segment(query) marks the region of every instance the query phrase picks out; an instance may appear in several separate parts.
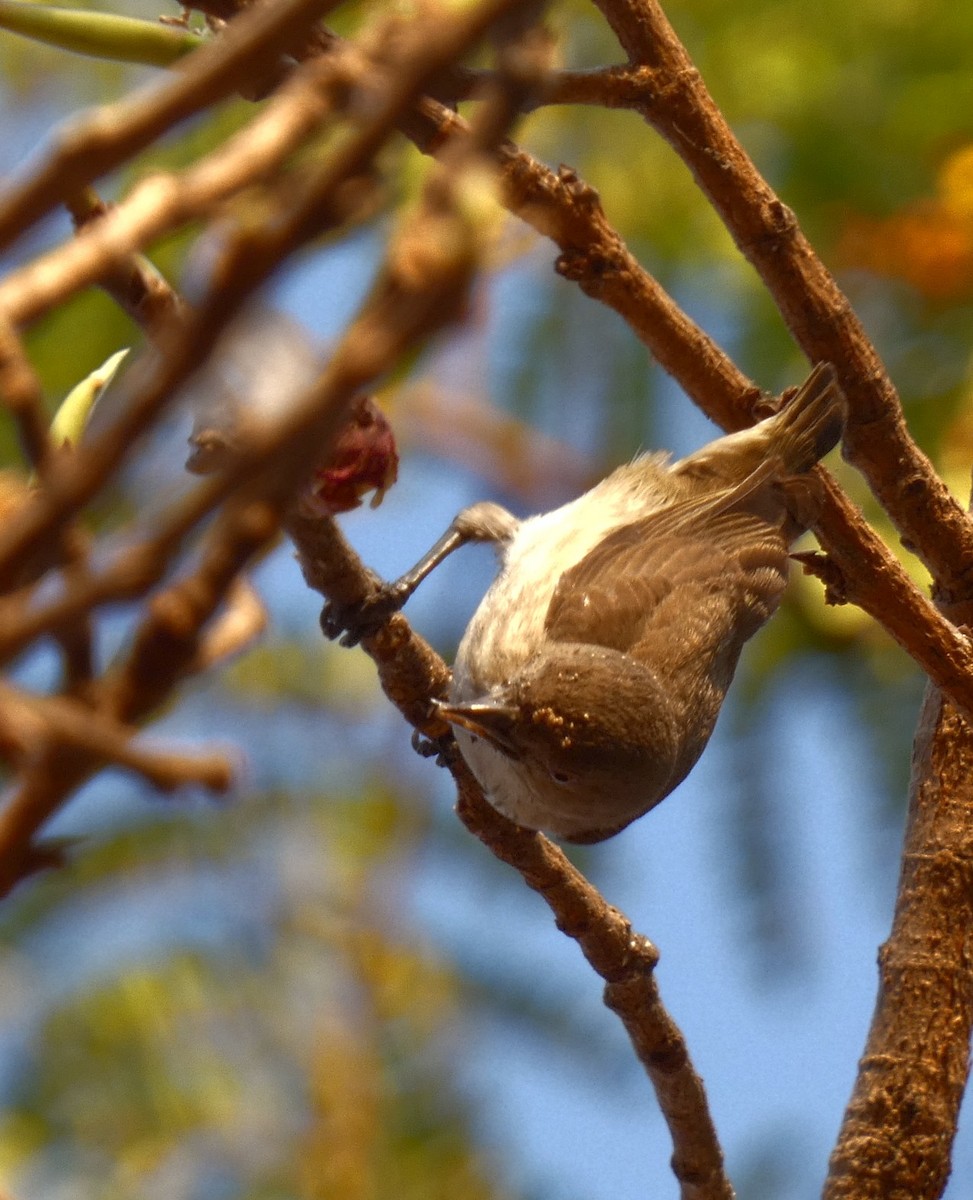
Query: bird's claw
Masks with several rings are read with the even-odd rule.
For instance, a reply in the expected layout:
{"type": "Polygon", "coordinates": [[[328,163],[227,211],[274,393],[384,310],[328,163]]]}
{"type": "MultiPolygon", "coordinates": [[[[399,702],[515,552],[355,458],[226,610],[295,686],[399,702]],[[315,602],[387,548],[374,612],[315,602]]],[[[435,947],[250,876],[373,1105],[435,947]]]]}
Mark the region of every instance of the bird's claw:
{"type": "Polygon", "coordinates": [[[450,733],[437,738],[428,737],[416,729],[412,735],[411,742],[413,750],[423,758],[435,758],[437,766],[448,767],[456,750],[455,743],[450,733]]]}
{"type": "Polygon", "coordinates": [[[322,632],[330,640],[338,640],[340,645],[347,647],[356,646],[365,638],[376,634],[395,613],[399,611],[408,598],[408,590],[395,583],[381,585],[359,604],[343,604],[330,599],[323,607],[320,618],[322,632]]]}

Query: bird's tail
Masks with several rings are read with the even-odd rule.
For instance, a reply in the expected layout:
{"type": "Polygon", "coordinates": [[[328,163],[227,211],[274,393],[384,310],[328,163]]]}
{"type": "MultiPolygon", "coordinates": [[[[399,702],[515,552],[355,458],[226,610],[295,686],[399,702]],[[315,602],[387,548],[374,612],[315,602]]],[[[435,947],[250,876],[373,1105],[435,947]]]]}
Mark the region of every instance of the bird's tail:
{"type": "Polygon", "coordinates": [[[779,412],[762,423],[767,436],[767,450],[780,461],[783,475],[797,475],[808,471],[837,444],[842,435],[846,412],[845,398],[838,384],[834,367],[829,363],[819,363],[794,395],[779,412]]]}
{"type": "Polygon", "coordinates": [[[704,446],[670,468],[675,475],[695,485],[709,489],[719,485],[733,487],[752,476],[781,479],[805,473],[839,441],[844,427],[846,404],[832,364],[820,363],[796,392],[777,412],[747,429],[724,436],[704,446]]]}

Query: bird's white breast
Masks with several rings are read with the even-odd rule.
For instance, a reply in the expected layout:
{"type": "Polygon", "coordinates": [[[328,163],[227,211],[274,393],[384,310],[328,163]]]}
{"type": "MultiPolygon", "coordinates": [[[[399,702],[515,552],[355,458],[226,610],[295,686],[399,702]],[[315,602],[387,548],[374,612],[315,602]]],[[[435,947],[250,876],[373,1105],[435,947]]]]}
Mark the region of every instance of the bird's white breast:
{"type": "Polygon", "coordinates": [[[471,620],[457,652],[451,698],[459,702],[476,699],[509,681],[543,643],[545,618],[561,575],[579,562],[613,530],[648,514],[665,503],[665,494],[653,484],[665,471],[664,460],[652,455],[620,469],[579,498],[555,510],[524,520],[503,552],[501,570],[471,620]]]}

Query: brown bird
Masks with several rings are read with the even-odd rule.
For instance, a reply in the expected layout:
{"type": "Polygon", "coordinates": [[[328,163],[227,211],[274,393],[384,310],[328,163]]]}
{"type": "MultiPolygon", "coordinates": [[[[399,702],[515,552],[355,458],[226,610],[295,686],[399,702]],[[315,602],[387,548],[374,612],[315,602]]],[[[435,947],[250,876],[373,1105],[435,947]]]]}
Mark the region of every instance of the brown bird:
{"type": "Polygon", "coordinates": [[[581,497],[551,512],[520,521],[496,504],[479,504],[463,511],[427,558],[388,590],[397,605],[456,546],[473,539],[498,544],[502,569],[474,615],[458,648],[449,700],[437,709],[453,727],[460,750],[491,804],[519,824],[580,844],[611,837],[665,798],[688,774],[709,740],[743,645],[774,612],[786,585],[789,545],[802,530],[799,477],[836,444],[844,427],[844,400],[831,365],[821,363],[781,410],[748,430],[724,436],[674,464],[666,454],[647,454],[618,469],[581,497]]]}

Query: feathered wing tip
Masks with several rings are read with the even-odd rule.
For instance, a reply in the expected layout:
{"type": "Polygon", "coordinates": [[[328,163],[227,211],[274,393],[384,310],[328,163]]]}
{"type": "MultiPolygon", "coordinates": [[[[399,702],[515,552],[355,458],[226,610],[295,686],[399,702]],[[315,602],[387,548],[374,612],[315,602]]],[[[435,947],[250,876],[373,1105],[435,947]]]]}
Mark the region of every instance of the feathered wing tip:
{"type": "Polygon", "coordinates": [[[846,414],[846,401],[839,385],[834,367],[829,363],[818,363],[809,377],[781,411],[771,419],[775,424],[774,450],[783,463],[787,474],[800,474],[809,470],[838,443],[842,435],[846,414]]]}

